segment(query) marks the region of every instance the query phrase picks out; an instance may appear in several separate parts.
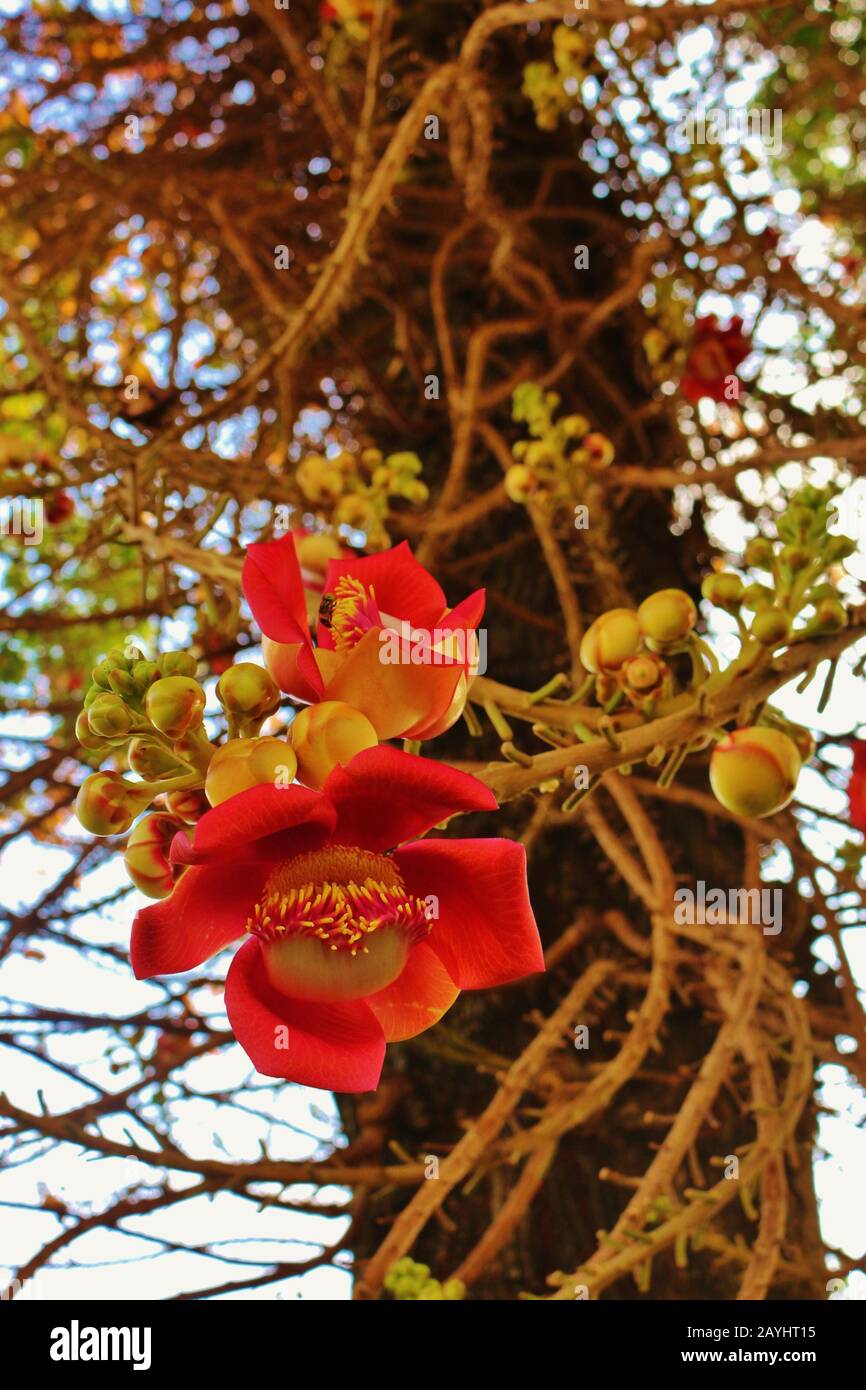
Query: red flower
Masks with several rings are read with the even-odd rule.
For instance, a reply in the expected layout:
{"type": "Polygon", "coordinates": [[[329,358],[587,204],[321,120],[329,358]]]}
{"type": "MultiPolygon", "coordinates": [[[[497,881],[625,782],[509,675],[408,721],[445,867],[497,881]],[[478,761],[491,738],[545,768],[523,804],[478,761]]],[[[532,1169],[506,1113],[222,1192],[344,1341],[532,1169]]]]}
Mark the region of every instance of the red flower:
{"type": "Polygon", "coordinates": [[[329,776],[321,793],[300,787],[256,786],[223,802],[200,819],[192,838],[180,831],[172,844],[172,860],[188,865],[170,897],[138,912],[133,926],[131,956],[137,978],[188,971],[247,932],[228,972],[224,1002],[234,1033],[260,1073],[339,1092],[375,1089],[380,1075],[386,1043],[411,1037],[437,1022],[461,990],[496,986],[544,969],[538,933],[528,898],[524,847],[508,840],[413,840],[457,812],[496,809],[495,797],[475,777],[383,745],[365,751],[329,776]]]}
{"type": "Polygon", "coordinates": [[[849,810],[852,827],[866,834],[866,740],[853,740],[851,744],[853,756],[853,763],[848,784],[849,810]]]}
{"type": "Polygon", "coordinates": [[[735,375],[737,367],[750,351],[750,343],[742,333],[743,321],[739,316],[732,318],[727,328],[720,328],[715,315],[696,320],[692,345],[680,386],[681,393],[690,401],[696,402],[705,397],[717,401],[729,399],[730,378],[735,375]]]}
{"type": "Polygon", "coordinates": [[[250,546],[243,569],[243,590],[264,636],[263,653],[270,673],[285,692],[303,701],[339,700],[365,713],[382,741],[396,737],[431,738],[449,727],[461,714],[477,657],[475,631],[484,609],[484,590],[478,590],[453,609],[447,607],[445,596],[435,579],[414,559],[407,543],[372,556],[329,560],[314,647],[307,616],[304,582],[294,538],[290,534],[278,541],[250,546]]]}

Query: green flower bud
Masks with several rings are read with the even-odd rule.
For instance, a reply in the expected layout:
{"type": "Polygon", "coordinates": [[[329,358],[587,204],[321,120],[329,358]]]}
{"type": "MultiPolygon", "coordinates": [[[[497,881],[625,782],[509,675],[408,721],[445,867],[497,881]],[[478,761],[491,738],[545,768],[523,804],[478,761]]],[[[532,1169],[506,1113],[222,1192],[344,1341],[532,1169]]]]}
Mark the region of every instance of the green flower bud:
{"type": "Polygon", "coordinates": [[[132,663],[127,658],[124,651],[120,649],[111,649],[105,659],[112,668],[118,668],[124,670],[128,670],[132,663]]]}
{"type": "Polygon", "coordinates": [[[168,854],[173,837],[182,826],[181,822],[164,813],[156,813],[144,817],[135,825],[129,837],[124,856],[124,862],[128,875],[135,886],[149,898],[162,899],[171,894],[174,884],[174,875],[168,854]]]}
{"type": "Polygon", "coordinates": [[[672,645],[686,638],[697,620],[697,610],[690,596],[681,589],[672,588],[657,591],[644,600],[638,609],[638,618],[641,632],[646,639],[661,647],[672,645]]]}
{"type": "Polygon", "coordinates": [[[637,653],[641,644],[641,631],[637,613],[627,608],[614,608],[600,615],[591,625],[584,635],[580,647],[580,659],[584,669],[594,674],[617,671],[631,657],[637,653]]]}
{"type": "Polygon", "coordinates": [[[88,707],[87,718],[91,731],[99,737],[113,739],[120,738],[129,732],[133,722],[133,715],[118,694],[104,692],[88,707]]]}
{"type": "Polygon", "coordinates": [[[113,668],[113,664],[104,659],[93,668],[91,675],[91,679],[94,685],[103,690],[110,690],[109,677],[113,668]]]}
{"type": "Polygon", "coordinates": [[[177,676],[194,677],[197,669],[197,662],[191,654],[186,652],[172,652],[161,654],[159,658],[159,667],[163,676],[177,676]]]}
{"type": "Polygon", "coordinates": [[[744,551],[744,561],[747,566],[769,570],[773,568],[774,548],[770,540],[760,535],[749,540],[744,551]]]}
{"type": "Polygon", "coordinates": [[[804,540],[814,533],[816,526],[816,517],[814,511],[807,507],[791,504],[779,518],[777,528],[779,535],[783,540],[790,541],[804,540]]]}
{"type": "Polygon", "coordinates": [[[229,714],[241,719],[261,722],[278,708],[281,697],[280,690],[266,669],[250,662],[241,662],[229,668],[219,679],[216,689],[217,698],[229,714]]]}
{"type": "Polygon", "coordinates": [[[166,798],[166,805],[169,813],[187,824],[194,824],[210,809],[210,805],[203,791],[195,789],[183,789],[170,793],[166,798]]]}
{"type": "Polygon", "coordinates": [[[837,598],[827,598],[819,601],[815,606],[815,613],[806,626],[805,631],[809,636],[818,635],[828,635],[842,630],[847,625],[848,615],[843,603],[837,598]]]}
{"type": "Polygon", "coordinates": [[[839,595],[835,585],[829,582],[822,582],[811,588],[808,593],[807,598],[810,603],[816,604],[819,600],[826,599],[838,599],[839,595]]]}
{"type": "Polygon", "coordinates": [[[465,1296],[466,1291],[466,1287],[462,1280],[454,1278],[446,1281],[442,1286],[442,1291],[444,1299],[450,1301],[462,1300],[465,1296]]]}
{"type": "Polygon", "coordinates": [[[77,740],[82,747],[89,751],[98,751],[104,748],[104,739],[95,735],[89,726],[88,713],[86,709],[81,711],[77,717],[75,725],[75,733],[77,740]]]}
{"type": "Polygon", "coordinates": [[[848,537],[840,535],[829,537],[824,548],[823,557],[827,564],[841,563],[857,551],[857,542],[848,537]]]}
{"type": "Polygon", "coordinates": [[[790,620],[787,614],[775,608],[766,608],[757,612],[750,629],[751,636],[764,645],[772,647],[787,639],[790,634],[790,620]]]}
{"type": "Polygon", "coordinates": [[[133,665],[130,674],[136,685],[140,690],[144,690],[162,675],[160,669],[155,662],[147,660],[138,660],[133,665]]]}
{"type": "Polygon", "coordinates": [[[754,726],[736,730],[717,743],[711,757],[709,775],[713,793],[723,806],[738,815],[760,817],[771,815],[783,808],[793,796],[801,766],[800,754],[796,744],[787,734],[765,726],[754,726]]]}
{"type": "Polygon", "coordinates": [[[783,547],[780,556],[781,560],[791,572],[798,572],[808,567],[813,558],[811,552],[803,546],[794,544],[788,544],[783,547]]]}
{"type": "Polygon", "coordinates": [[[819,489],[813,485],[808,484],[799,489],[792,500],[797,506],[808,508],[814,508],[823,505],[826,499],[826,495],[824,490],[819,489]]]}
{"type": "Polygon", "coordinates": [[[701,589],[702,596],[711,603],[729,612],[735,612],[740,606],[744,590],[743,582],[737,575],[731,572],[718,572],[707,575],[702,582],[701,589]]]}
{"type": "Polygon", "coordinates": [[[179,773],[184,765],[171,753],[146,737],[136,737],[131,740],[127,752],[127,760],[130,769],[146,780],[151,781],[170,773],[179,773]]]}
{"type": "Polygon", "coordinates": [[[201,724],[206,701],[205,693],[199,683],[191,678],[182,676],[162,677],[150,686],[145,697],[145,711],[149,720],[161,732],[173,739],[178,739],[189,730],[197,727],[201,724]]]}
{"type": "Polygon", "coordinates": [[[149,805],[152,798],[151,791],[126,781],[118,773],[94,773],[84,781],[79,789],[75,806],[78,819],[84,829],[97,836],[104,836],[125,833],[139,814],[149,805]]]}
{"type": "Polygon", "coordinates": [[[137,700],[139,693],[136,683],[129,673],[119,668],[113,668],[109,676],[109,684],[111,691],[127,700],[137,700]]]}
{"type": "Polygon", "coordinates": [[[758,583],[747,585],[743,594],[743,603],[751,612],[775,605],[775,593],[773,589],[758,583]]]}

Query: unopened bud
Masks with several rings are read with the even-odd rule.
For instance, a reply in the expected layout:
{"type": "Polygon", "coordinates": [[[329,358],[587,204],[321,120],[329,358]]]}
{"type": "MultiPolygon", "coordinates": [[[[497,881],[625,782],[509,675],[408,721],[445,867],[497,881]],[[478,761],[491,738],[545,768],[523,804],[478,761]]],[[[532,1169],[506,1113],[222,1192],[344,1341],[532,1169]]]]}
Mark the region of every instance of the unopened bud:
{"type": "Polygon", "coordinates": [[[746,566],[768,570],[772,568],[774,556],[774,549],[770,540],[764,537],[759,536],[751,539],[747,544],[744,551],[744,559],[746,566]]]}
{"type": "Polygon", "coordinates": [[[815,605],[815,613],[806,625],[804,633],[809,636],[827,635],[840,631],[847,625],[848,615],[844,605],[838,598],[826,598],[818,601],[815,605]]]}
{"type": "Polygon", "coordinates": [[[626,692],[645,699],[656,698],[661,695],[670,677],[670,668],[653,652],[644,652],[638,654],[625,663],[619,672],[619,681],[626,692]]]}
{"type": "Polygon", "coordinates": [[[250,662],[241,662],[229,668],[219,679],[216,689],[217,698],[229,714],[241,719],[261,722],[278,708],[281,699],[280,690],[266,669],[250,662]]]}
{"type": "Polygon", "coordinates": [[[210,761],[205,782],[205,793],[211,806],[216,806],[232,797],[257,785],[289,785],[294,779],[297,769],[297,759],[294,749],[285,741],[274,736],[260,739],[233,739],[221,746],[210,761]]]}
{"type": "Polygon", "coordinates": [[[587,461],[592,468],[603,468],[609,466],[615,456],[615,449],[611,440],[605,435],[599,432],[591,432],[585,436],[582,442],[582,450],[586,453],[587,461]]]}
{"type": "Polygon", "coordinates": [[[299,780],[311,788],[321,788],[329,775],[339,765],[345,765],[358,753],[379,743],[375,728],[367,717],[352,706],[339,701],[325,701],[302,709],[296,717],[291,728],[292,746],[297,756],[299,780]]]}
{"type": "Polygon", "coordinates": [[[671,588],[657,591],[644,600],[637,611],[640,629],[644,637],[660,647],[665,647],[684,640],[697,622],[697,610],[690,596],[681,589],[671,588]]]}
{"type": "Polygon", "coordinates": [[[743,594],[743,602],[746,608],[756,612],[764,608],[773,606],[775,602],[775,594],[773,589],[758,583],[753,583],[746,587],[743,594]]]}
{"type": "Polygon", "coordinates": [[[124,699],[136,700],[139,696],[139,691],[134,679],[127,671],[120,668],[113,668],[110,673],[108,679],[110,690],[124,699]]]}
{"type": "Polygon", "coordinates": [[[190,653],[180,651],[161,654],[159,658],[159,669],[164,677],[175,676],[194,677],[197,669],[197,663],[195,659],[190,653]]]}
{"type": "Polygon", "coordinates": [[[735,574],[731,572],[717,572],[707,575],[704,579],[701,586],[702,596],[711,603],[729,612],[734,612],[739,608],[742,601],[744,586],[742,580],[735,574]]]}
{"type": "Polygon", "coordinates": [[[133,715],[119,695],[105,691],[88,707],[87,718],[92,733],[100,737],[110,739],[122,737],[128,733],[133,723],[133,715]]]}
{"type": "Polygon", "coordinates": [[[211,808],[203,791],[195,789],[183,789],[170,793],[166,798],[167,809],[171,815],[188,824],[194,824],[211,808]]]}
{"type": "Polygon", "coordinates": [[[504,484],[506,492],[510,500],[519,504],[527,502],[534,494],[537,489],[537,481],[531,468],[521,463],[516,463],[508,468],[505,475],[504,484]]]}
{"type": "Polygon", "coordinates": [[[174,874],[168,856],[172,839],[182,824],[172,816],[162,813],[155,813],[142,818],[134,827],[129,837],[124,855],[124,863],[131,881],[142,893],[151,898],[162,899],[170,894],[174,885],[174,874]]]}
{"type": "Polygon", "coordinates": [[[203,689],[194,679],[183,676],[170,676],[159,679],[148,689],[145,699],[145,711],[149,719],[158,730],[174,740],[201,724],[206,701],[203,689]]]}
{"type": "Polygon", "coordinates": [[[641,632],[637,614],[632,610],[624,608],[614,608],[600,615],[591,625],[584,635],[580,647],[580,660],[585,669],[592,673],[617,671],[631,657],[637,653],[641,644],[641,632]]]}
{"type": "Polygon", "coordinates": [[[75,725],[75,733],[77,741],[86,751],[100,751],[105,747],[104,739],[95,735],[89,725],[88,712],[85,708],[78,714],[75,725]]]}
{"type": "Polygon", "coordinates": [[[750,629],[750,635],[763,645],[772,647],[787,639],[790,634],[790,620],[787,614],[775,608],[765,608],[756,613],[750,629]]]}
{"type": "Polygon", "coordinates": [[[824,559],[827,564],[840,563],[854,554],[857,548],[857,542],[848,537],[839,535],[829,537],[824,549],[824,559]]]}
{"type": "Polygon", "coordinates": [[[89,776],[80,787],[76,800],[76,814],[83,828],[93,835],[103,836],[121,834],[128,830],[137,816],[149,805],[152,799],[152,791],[128,782],[117,773],[101,772],[89,776]]]}
{"type": "Polygon", "coordinates": [[[793,573],[799,572],[808,567],[812,560],[812,554],[806,547],[796,544],[788,544],[783,547],[780,554],[781,562],[793,573]]]}
{"type": "Polygon", "coordinates": [[[171,772],[177,773],[182,770],[182,763],[170,752],[146,737],[135,737],[131,741],[127,750],[127,759],[130,770],[136,773],[146,780],[154,780],[171,772]]]}
{"type": "Polygon", "coordinates": [[[801,766],[800,752],[792,739],[778,730],[762,726],[754,726],[736,730],[717,743],[711,756],[709,776],[712,789],[720,803],[735,814],[760,818],[773,814],[787,805],[794,793],[801,766]]]}

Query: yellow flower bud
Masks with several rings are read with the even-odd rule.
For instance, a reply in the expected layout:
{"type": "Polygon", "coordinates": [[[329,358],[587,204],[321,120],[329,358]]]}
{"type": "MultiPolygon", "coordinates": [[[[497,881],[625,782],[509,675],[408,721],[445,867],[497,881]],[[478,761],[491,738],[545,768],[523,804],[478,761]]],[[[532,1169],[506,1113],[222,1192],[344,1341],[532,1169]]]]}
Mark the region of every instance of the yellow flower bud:
{"type": "Polygon", "coordinates": [[[296,471],[296,482],[304,495],[310,502],[324,502],[337,500],[343,489],[343,480],[339,469],[321,455],[310,452],[299,464],[296,471]]]}
{"type": "Polygon", "coordinates": [[[764,645],[772,647],[787,639],[790,634],[790,620],[787,614],[775,608],[765,608],[756,613],[750,629],[751,636],[764,645]]]}
{"type": "Polygon", "coordinates": [[[840,631],[847,625],[848,615],[844,605],[838,598],[828,598],[820,599],[815,605],[815,612],[813,618],[809,620],[804,631],[809,635],[826,635],[840,631]]]}
{"type": "Polygon", "coordinates": [[[80,787],[76,799],[76,814],[83,828],[93,835],[104,836],[125,833],[139,814],[150,804],[153,794],[150,790],[126,781],[119,774],[101,772],[89,776],[80,787]]]}
{"type": "Polygon", "coordinates": [[[324,576],[327,570],[329,560],[341,558],[341,546],[336,537],[328,533],[318,533],[297,538],[295,544],[298,560],[302,569],[324,576]]]}
{"type": "Polygon", "coordinates": [[[261,722],[278,708],[281,697],[280,690],[266,669],[250,662],[241,662],[229,668],[219,679],[216,689],[217,698],[229,714],[242,719],[261,722]]]}
{"type": "Polygon", "coordinates": [[[142,818],[134,827],[129,837],[124,856],[124,863],[131,881],[142,893],[151,898],[162,899],[170,894],[174,885],[174,876],[168,853],[173,837],[181,827],[181,823],[172,816],[162,813],[155,813],[142,818]]]}
{"type": "Polygon", "coordinates": [[[176,676],[194,677],[197,667],[196,659],[190,653],[184,652],[169,652],[159,656],[159,668],[163,677],[176,676]]]}
{"type": "Polygon", "coordinates": [[[759,536],[751,539],[747,544],[744,551],[744,559],[747,566],[768,570],[772,568],[774,556],[774,548],[770,540],[764,537],[759,536]]]}
{"type": "Polygon", "coordinates": [[[209,808],[209,804],[203,792],[197,789],[185,789],[172,792],[166,796],[166,804],[168,812],[179,820],[188,824],[195,824],[209,808]]]}
{"type": "Polygon", "coordinates": [[[299,779],[309,787],[320,789],[335,766],[346,764],[359,752],[377,745],[378,739],[375,728],[366,716],[352,706],[340,701],[325,701],[302,709],[296,717],[291,728],[292,746],[297,756],[299,779]]]}
{"type": "Polygon", "coordinates": [[[632,609],[614,608],[600,615],[585,633],[580,646],[580,660],[586,670],[593,673],[616,671],[639,650],[641,642],[641,632],[637,614],[632,609]]]}
{"type": "Polygon", "coordinates": [[[736,574],[729,572],[718,572],[707,575],[700,586],[703,597],[716,606],[720,607],[729,612],[734,612],[739,608],[742,601],[744,586],[742,581],[736,574]]]}
{"type": "Polygon", "coordinates": [[[98,751],[104,749],[105,745],[104,738],[96,736],[90,728],[87,709],[83,709],[76,718],[75,731],[76,739],[83,748],[89,751],[98,751]]]}
{"type": "Polygon", "coordinates": [[[504,484],[506,492],[510,500],[519,504],[523,504],[531,498],[537,487],[537,482],[534,474],[529,467],[518,462],[508,468],[505,475],[504,484]]]}
{"type": "Polygon", "coordinates": [[[615,457],[615,449],[611,440],[605,435],[599,432],[591,432],[582,440],[582,449],[587,453],[587,461],[590,466],[597,468],[608,467],[615,457]]]}
{"type": "Polygon", "coordinates": [[[274,737],[257,739],[233,739],[221,746],[210,761],[205,782],[205,793],[211,806],[216,806],[236,795],[257,785],[269,784],[283,786],[290,785],[296,776],[297,762],[295,752],[288,742],[274,737]]]}
{"type": "Polygon", "coordinates": [[[670,671],[666,663],[652,652],[642,652],[631,658],[623,665],[619,673],[619,681],[628,694],[646,699],[657,698],[670,678],[670,671]]]}
{"type": "Polygon", "coordinates": [[[690,596],[681,589],[671,588],[657,591],[644,600],[637,611],[640,629],[645,638],[661,647],[674,644],[686,638],[697,620],[697,610],[690,596]]]}
{"type": "Polygon", "coordinates": [[[196,680],[183,676],[168,676],[160,679],[150,686],[145,697],[145,711],[149,719],[158,730],[173,739],[179,738],[189,730],[198,727],[201,723],[205,706],[205,692],[196,680]]]}
{"type": "Polygon", "coordinates": [[[101,695],[90,705],[87,714],[90,731],[99,737],[112,739],[123,737],[131,728],[133,721],[133,715],[119,695],[107,692],[101,695]]]}
{"type": "Polygon", "coordinates": [[[167,750],[146,737],[137,737],[132,739],[127,750],[127,759],[130,770],[136,773],[146,780],[154,780],[171,772],[177,773],[183,770],[183,764],[167,750]]]}
{"type": "Polygon", "coordinates": [[[801,756],[796,744],[787,734],[768,727],[754,726],[736,730],[717,743],[711,757],[709,774],[712,790],[721,804],[738,815],[760,817],[771,815],[784,807],[794,794],[801,765],[801,756]]]}

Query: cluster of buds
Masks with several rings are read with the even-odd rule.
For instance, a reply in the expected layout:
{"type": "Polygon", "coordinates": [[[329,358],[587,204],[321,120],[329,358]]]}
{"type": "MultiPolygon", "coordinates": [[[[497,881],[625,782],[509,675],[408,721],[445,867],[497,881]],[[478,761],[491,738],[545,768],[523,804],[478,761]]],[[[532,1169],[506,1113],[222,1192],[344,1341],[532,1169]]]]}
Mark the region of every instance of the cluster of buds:
{"type": "Polygon", "coordinates": [[[134,783],[115,771],[93,773],[80,787],[76,805],[79,821],[91,833],[102,836],[124,833],[156,796],[189,791],[200,785],[213,750],[202,727],[206,696],[195,676],[196,660],[187,652],[169,652],[151,662],[137,647],[112,651],[93,669],[83,708],[76,721],[76,736],[83,749],[101,760],[111,757],[143,780],[134,783]]]}
{"type": "Polygon", "coordinates": [[[820,489],[808,484],[795,493],[776,522],[777,540],[759,534],[748,541],[743,554],[743,570],[756,570],[769,576],[770,582],[751,581],[732,570],[721,570],[708,575],[701,586],[704,599],[736,617],[745,652],[761,647],[771,650],[785,644],[839,631],[847,625],[848,615],[833,576],[842,577],[841,564],[856,551],[856,541],[843,535],[830,534],[829,527],[838,515],[834,504],[835,490],[832,486],[820,489]]]}
{"type": "Polygon", "coordinates": [[[526,425],[531,438],[518,441],[511,449],[516,461],[506,472],[505,485],[509,498],[516,503],[539,501],[554,507],[571,503],[584,493],[587,479],[605,469],[614,459],[614,446],[607,436],[591,429],[590,421],[581,413],[554,418],[561,401],[556,392],[545,392],[536,383],[524,383],[513,394],[512,415],[515,420],[526,425]]]}
{"type": "MultiPolygon", "coordinates": [[[[584,635],[579,655],[588,675],[581,696],[592,694],[609,715],[624,701],[646,720],[677,711],[702,686],[708,695],[732,680],[743,670],[742,657],[723,672],[706,659],[707,649],[695,631],[698,614],[692,598],[681,589],[664,589],[649,595],[637,610],[615,608],[600,615],[584,635]],[[689,657],[690,676],[681,678],[672,659],[680,655],[689,657]]],[[[669,782],[687,753],[715,744],[710,761],[710,785],[718,801],[734,814],[753,817],[768,816],[783,808],[793,796],[802,764],[811,757],[815,747],[808,731],[784,719],[779,713],[766,706],[759,724],[730,731],[719,730],[672,751],[661,777],[669,782]]],[[[735,574],[717,574],[703,587],[713,591],[713,600],[732,611],[742,598],[743,583],[735,574]]],[[[746,666],[754,653],[766,653],[766,647],[751,641],[746,666]]],[[[584,738],[594,736],[580,724],[574,727],[584,738]]]]}
{"type": "Polygon", "coordinates": [[[336,527],[364,533],[366,550],[382,550],[391,544],[385,527],[391,499],[398,499],[417,506],[428,499],[428,489],[421,479],[422,463],[415,453],[404,451],[384,456],[379,449],[367,448],[356,454],[343,450],[331,456],[315,452],[306,453],[297,466],[293,478],[304,501],[326,517],[336,527]]]}
{"type": "MultiPolygon", "coordinates": [[[[102,759],[112,758],[141,780],[133,780],[114,770],[100,770],[87,777],[79,789],[75,809],[81,825],[94,836],[121,835],[131,830],[124,861],[133,883],[148,896],[163,897],[170,893],[174,879],[167,852],[173,835],[185,824],[194,824],[207,807],[204,791],[215,751],[204,728],[205,690],[195,678],[196,660],[187,652],[171,652],[149,661],[137,647],[112,651],[94,668],[82,710],[76,722],[76,735],[86,752],[102,759]],[[137,820],[158,799],[160,810],[137,820]]],[[[270,742],[253,738],[262,724],[278,707],[282,696],[266,670],[251,663],[239,663],[221,676],[216,692],[225,712],[231,743],[270,742]]]]}
{"type": "Polygon", "coordinates": [[[467,1289],[460,1279],[452,1279],[442,1283],[431,1276],[430,1267],[406,1257],[397,1261],[392,1265],[383,1282],[385,1288],[396,1300],[451,1301],[463,1300],[467,1289]]]}
{"type": "Polygon", "coordinates": [[[697,616],[695,604],[685,590],[664,588],[648,596],[637,610],[615,608],[600,615],[585,633],[580,648],[580,659],[591,678],[597,701],[612,709],[624,698],[644,715],[652,716],[659,702],[673,693],[673,674],[666,658],[677,652],[689,649],[697,616]]]}
{"type": "Polygon", "coordinates": [[[583,24],[580,28],[563,24],[556,27],[553,33],[553,62],[543,61],[530,63],[524,68],[522,92],[532,103],[538,128],[551,131],[556,129],[562,116],[568,113],[577,103],[582,85],[589,76],[603,77],[605,70],[595,55],[595,39],[588,35],[583,24]]]}

